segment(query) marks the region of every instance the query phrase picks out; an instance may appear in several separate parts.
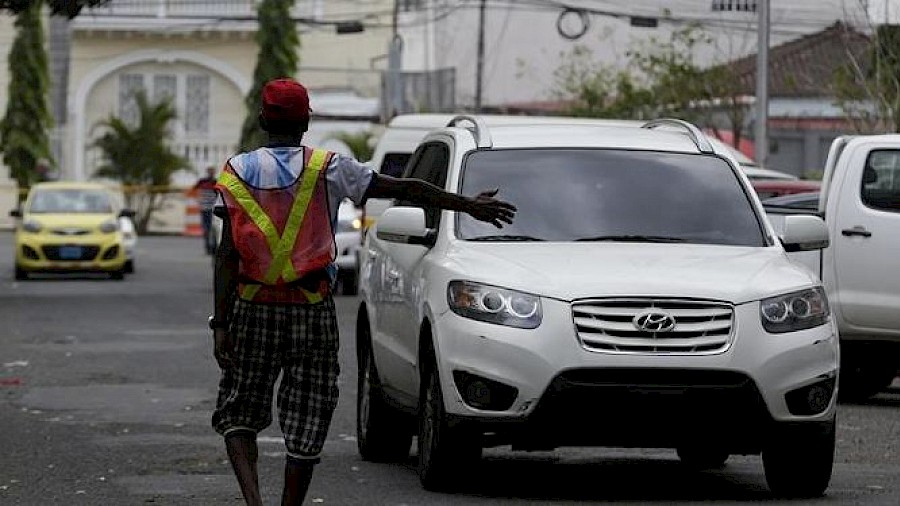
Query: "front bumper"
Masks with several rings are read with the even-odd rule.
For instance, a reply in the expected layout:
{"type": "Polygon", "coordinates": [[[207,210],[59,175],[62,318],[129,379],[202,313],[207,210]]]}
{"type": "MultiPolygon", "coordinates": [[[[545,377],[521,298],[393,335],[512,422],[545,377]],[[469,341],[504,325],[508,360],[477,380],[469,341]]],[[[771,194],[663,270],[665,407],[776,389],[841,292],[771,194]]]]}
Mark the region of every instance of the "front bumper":
{"type": "Polygon", "coordinates": [[[109,272],[121,270],[126,262],[126,251],[120,234],[94,234],[82,236],[61,237],[48,234],[30,234],[18,233],[16,239],[16,264],[18,268],[31,272],[55,272],[86,271],[109,272]]]}
{"type": "Polygon", "coordinates": [[[825,422],[834,416],[839,355],[837,335],[832,323],[799,332],[778,335],[765,333],[759,320],[757,303],[735,306],[733,343],[723,352],[710,354],[658,354],[597,352],[584,349],[576,336],[569,303],[545,299],[542,325],[531,331],[478,322],[447,312],[436,318],[434,329],[447,412],[456,420],[512,429],[499,431],[516,433],[524,427],[538,429],[525,439],[537,440],[536,434],[554,434],[555,445],[603,444],[633,446],[670,446],[676,438],[695,432],[723,437],[731,433],[752,447],[754,438],[744,435],[757,432],[771,422],[825,422]],[[471,393],[459,388],[460,371],[514,388],[514,400],[502,409],[479,409],[472,406],[471,393]],[[828,396],[813,415],[788,404],[802,388],[820,384],[829,386],[828,396]]]}

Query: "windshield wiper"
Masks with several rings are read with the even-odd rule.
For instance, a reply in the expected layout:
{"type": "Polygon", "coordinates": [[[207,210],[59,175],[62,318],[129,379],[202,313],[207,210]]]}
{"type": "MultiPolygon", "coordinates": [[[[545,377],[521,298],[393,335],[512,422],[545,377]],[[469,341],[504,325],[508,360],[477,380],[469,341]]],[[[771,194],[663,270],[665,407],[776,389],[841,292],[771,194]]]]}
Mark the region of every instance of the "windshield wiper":
{"type": "Polygon", "coordinates": [[[576,239],[576,241],[583,242],[598,242],[602,241],[621,242],[636,242],[659,243],[670,243],[685,242],[686,240],[682,238],[662,236],[644,235],[605,235],[603,236],[599,236],[587,237],[576,239]]]}
{"type": "Polygon", "coordinates": [[[541,242],[546,240],[531,236],[523,235],[486,235],[466,239],[472,241],[500,241],[541,242]]]}

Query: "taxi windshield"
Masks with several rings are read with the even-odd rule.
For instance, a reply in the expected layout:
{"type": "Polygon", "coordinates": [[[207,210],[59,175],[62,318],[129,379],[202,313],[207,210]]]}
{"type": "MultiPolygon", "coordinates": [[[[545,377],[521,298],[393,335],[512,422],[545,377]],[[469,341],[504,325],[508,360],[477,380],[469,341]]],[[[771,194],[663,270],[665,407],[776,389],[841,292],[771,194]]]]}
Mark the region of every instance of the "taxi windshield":
{"type": "Polygon", "coordinates": [[[49,189],[38,191],[34,194],[28,212],[39,214],[62,213],[107,214],[113,212],[109,196],[105,191],[89,189],[49,189]]]}

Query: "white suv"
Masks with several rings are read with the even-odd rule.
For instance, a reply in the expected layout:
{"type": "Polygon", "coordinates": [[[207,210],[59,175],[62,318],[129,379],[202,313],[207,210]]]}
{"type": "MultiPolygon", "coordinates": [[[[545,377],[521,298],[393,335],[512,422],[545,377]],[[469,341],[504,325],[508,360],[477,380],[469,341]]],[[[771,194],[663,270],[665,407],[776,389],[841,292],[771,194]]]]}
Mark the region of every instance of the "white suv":
{"type": "Polygon", "coordinates": [[[404,176],[424,179],[453,192],[471,196],[498,187],[498,197],[519,207],[514,223],[499,230],[462,213],[417,208],[400,201],[382,214],[363,246],[357,331],[358,375],[358,446],[363,459],[381,461],[407,459],[413,435],[417,436],[420,481],[428,489],[448,489],[484,447],[511,445],[513,450],[544,450],[564,446],[674,447],[685,465],[696,468],[721,466],[731,454],[761,454],[770,490],[782,496],[821,496],[830,481],[833,460],[839,347],[825,294],[817,276],[787,258],[786,251],[821,249],[829,243],[824,221],[815,216],[788,216],[782,236],[776,237],[747,178],[730,153],[716,148],[694,125],[677,120],[656,120],[640,127],[585,125],[528,125],[488,127],[477,117],[463,116],[425,137],[411,159],[404,176]]]}

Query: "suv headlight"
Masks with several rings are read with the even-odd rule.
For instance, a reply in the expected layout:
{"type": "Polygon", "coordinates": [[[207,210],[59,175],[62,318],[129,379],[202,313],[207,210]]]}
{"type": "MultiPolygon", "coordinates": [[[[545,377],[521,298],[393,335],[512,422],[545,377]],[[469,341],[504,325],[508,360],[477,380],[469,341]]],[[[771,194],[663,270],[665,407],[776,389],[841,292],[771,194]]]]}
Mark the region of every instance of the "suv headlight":
{"type": "Polygon", "coordinates": [[[117,219],[110,219],[105,221],[100,225],[99,229],[101,233],[107,234],[115,232],[119,229],[119,225],[117,219]]]}
{"type": "Polygon", "coordinates": [[[448,302],[452,311],[461,316],[481,321],[520,328],[529,329],[537,328],[541,324],[542,312],[540,298],[536,296],[516,291],[465,281],[451,281],[448,287],[448,302]]]}
{"type": "Polygon", "coordinates": [[[780,296],[764,299],[760,303],[760,313],[763,326],[766,331],[772,333],[782,333],[796,331],[810,328],[825,324],[829,320],[830,312],[825,292],[821,287],[817,287],[780,296]]]}
{"type": "Polygon", "coordinates": [[[30,233],[39,233],[43,228],[40,222],[32,219],[27,219],[22,224],[22,229],[30,233]]]}

